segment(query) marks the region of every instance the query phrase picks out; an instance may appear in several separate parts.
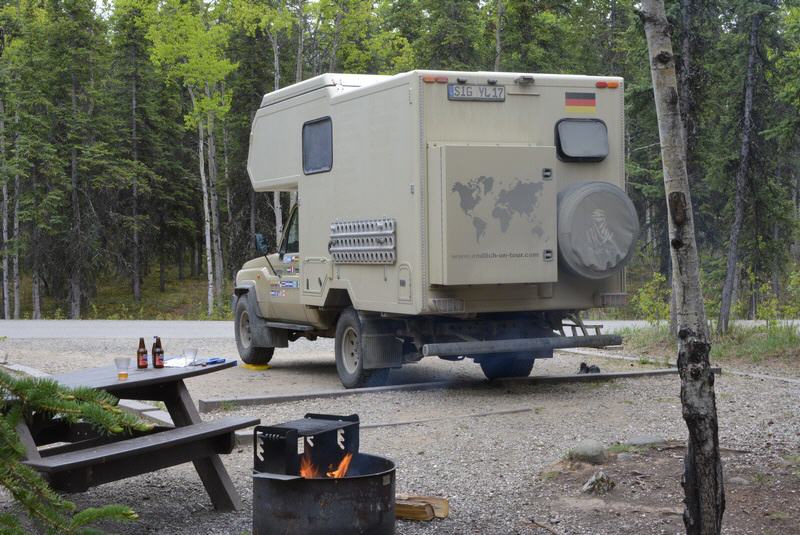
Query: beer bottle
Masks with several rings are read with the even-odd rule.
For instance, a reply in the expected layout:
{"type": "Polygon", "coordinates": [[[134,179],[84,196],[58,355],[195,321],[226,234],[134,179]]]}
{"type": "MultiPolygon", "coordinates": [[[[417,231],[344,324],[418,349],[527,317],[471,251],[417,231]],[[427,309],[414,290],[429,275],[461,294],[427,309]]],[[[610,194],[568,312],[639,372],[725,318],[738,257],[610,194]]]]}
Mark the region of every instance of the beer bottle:
{"type": "Polygon", "coordinates": [[[153,355],[153,368],[164,368],[164,352],[161,343],[160,337],[156,336],[152,351],[153,355]]]}
{"type": "Polygon", "coordinates": [[[146,369],[148,366],[148,355],[143,337],[140,337],[139,346],[137,352],[137,369],[146,369]]]}

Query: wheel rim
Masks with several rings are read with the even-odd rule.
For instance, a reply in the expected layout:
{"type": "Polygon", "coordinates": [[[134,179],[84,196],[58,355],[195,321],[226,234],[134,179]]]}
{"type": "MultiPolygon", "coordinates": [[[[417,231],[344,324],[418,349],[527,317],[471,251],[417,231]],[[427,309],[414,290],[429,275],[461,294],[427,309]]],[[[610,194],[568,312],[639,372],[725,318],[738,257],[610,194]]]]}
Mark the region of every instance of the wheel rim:
{"type": "Polygon", "coordinates": [[[358,338],[358,334],[355,329],[351,327],[347,327],[342,337],[342,345],[341,349],[342,357],[342,362],[346,371],[350,374],[353,374],[357,372],[360,358],[358,338]]]}
{"type": "Polygon", "coordinates": [[[250,347],[251,339],[250,325],[248,313],[245,311],[240,314],[239,323],[239,330],[240,340],[243,347],[248,348],[250,347]]]}

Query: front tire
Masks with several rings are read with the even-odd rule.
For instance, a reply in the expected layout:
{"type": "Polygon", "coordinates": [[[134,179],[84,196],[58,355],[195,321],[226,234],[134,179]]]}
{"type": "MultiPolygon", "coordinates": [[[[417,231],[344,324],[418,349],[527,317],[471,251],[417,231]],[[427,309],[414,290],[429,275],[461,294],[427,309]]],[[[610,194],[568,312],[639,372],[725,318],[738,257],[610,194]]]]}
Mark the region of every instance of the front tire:
{"type": "Polygon", "coordinates": [[[341,315],[337,323],[335,339],[335,355],[337,372],[344,387],[349,389],[366,386],[381,386],[387,384],[390,369],[364,369],[362,335],[362,326],[357,312],[353,308],[348,308],[341,315]]]}
{"type": "Polygon", "coordinates": [[[481,358],[480,362],[480,366],[484,374],[488,379],[492,379],[516,377],[527,377],[531,372],[536,358],[526,354],[511,353],[509,354],[490,354],[481,358]]]}
{"type": "Polygon", "coordinates": [[[253,365],[264,365],[270,362],[274,353],[274,348],[270,347],[254,347],[252,339],[251,321],[258,319],[256,318],[251,319],[246,300],[248,298],[243,295],[237,301],[235,312],[235,335],[238,352],[240,357],[245,363],[253,365]]]}

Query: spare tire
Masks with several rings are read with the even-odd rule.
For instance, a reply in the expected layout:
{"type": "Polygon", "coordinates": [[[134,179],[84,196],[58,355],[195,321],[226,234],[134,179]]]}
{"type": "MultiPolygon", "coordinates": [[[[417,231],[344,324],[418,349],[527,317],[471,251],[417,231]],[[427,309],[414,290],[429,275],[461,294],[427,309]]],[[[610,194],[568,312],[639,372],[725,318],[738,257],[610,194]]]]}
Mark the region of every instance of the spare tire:
{"type": "Polygon", "coordinates": [[[610,183],[594,181],[574,184],[558,193],[558,248],[560,265],[573,274],[594,280],[607,278],[624,266],[632,257],[640,228],[637,214],[634,205],[622,189],[610,183]]]}

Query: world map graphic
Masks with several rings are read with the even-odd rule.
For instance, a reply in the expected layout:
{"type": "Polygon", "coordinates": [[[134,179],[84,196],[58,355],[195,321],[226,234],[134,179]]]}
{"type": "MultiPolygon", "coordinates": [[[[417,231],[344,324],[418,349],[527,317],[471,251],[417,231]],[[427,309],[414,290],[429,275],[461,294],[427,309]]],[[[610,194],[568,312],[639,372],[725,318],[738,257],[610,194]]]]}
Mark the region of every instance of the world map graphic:
{"type": "Polygon", "coordinates": [[[490,176],[480,176],[466,181],[453,183],[451,191],[459,196],[459,205],[464,214],[471,219],[478,244],[485,235],[489,224],[498,224],[501,233],[506,233],[515,218],[530,224],[532,233],[540,236],[544,233],[535,216],[536,206],[542,194],[543,186],[541,182],[533,182],[514,179],[506,187],[490,176]]]}

